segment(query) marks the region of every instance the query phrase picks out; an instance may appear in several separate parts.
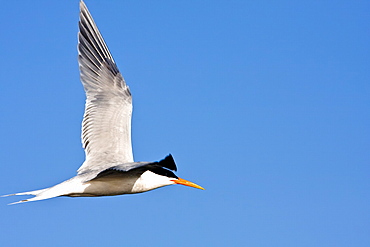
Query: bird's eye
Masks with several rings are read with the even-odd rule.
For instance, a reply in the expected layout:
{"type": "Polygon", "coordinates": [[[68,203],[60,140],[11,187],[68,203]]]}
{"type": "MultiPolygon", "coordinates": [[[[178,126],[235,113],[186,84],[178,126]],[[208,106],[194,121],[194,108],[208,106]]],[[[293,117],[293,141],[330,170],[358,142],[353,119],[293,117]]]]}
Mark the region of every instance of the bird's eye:
{"type": "Polygon", "coordinates": [[[153,166],[149,168],[149,170],[159,175],[177,179],[178,177],[171,171],[165,168],[158,166],[153,166]]]}

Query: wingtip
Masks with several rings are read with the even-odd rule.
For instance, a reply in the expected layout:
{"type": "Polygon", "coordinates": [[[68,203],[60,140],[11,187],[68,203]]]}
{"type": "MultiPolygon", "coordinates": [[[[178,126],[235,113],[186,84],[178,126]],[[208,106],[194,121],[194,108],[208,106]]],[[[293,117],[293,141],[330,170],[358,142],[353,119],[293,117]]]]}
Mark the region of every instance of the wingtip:
{"type": "Polygon", "coordinates": [[[80,11],[83,12],[81,11],[86,11],[87,9],[87,7],[83,0],[81,0],[79,5],[80,7],[80,11]]]}

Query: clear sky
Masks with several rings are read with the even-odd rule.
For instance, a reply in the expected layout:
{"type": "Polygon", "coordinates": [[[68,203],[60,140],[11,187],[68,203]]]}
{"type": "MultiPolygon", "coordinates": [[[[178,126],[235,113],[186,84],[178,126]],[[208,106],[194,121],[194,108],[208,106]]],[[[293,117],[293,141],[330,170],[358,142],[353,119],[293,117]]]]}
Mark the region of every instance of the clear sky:
{"type": "MultiPolygon", "coordinates": [[[[135,161],[159,160],[171,152],[178,165],[177,175],[206,187],[205,191],[177,185],[137,195],[96,198],[59,198],[10,206],[6,204],[28,197],[8,197],[0,199],[0,246],[224,246],[240,246],[309,247],[313,246],[370,247],[370,1],[249,1],[245,0],[113,1],[85,0],[133,94],[134,103],[133,126],[133,144],[135,161]]],[[[79,76],[76,51],[79,7],[78,1],[48,1],[2,1],[0,5],[0,120],[0,194],[33,190],[51,186],[73,176],[85,158],[79,137],[85,97],[79,76]]]]}

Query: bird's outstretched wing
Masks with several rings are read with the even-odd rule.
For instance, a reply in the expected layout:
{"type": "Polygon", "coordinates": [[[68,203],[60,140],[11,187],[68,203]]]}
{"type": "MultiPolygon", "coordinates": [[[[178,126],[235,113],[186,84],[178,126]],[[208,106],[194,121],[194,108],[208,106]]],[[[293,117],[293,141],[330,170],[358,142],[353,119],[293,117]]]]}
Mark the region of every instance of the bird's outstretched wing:
{"type": "Polygon", "coordinates": [[[81,80],[86,93],[86,101],[84,117],[82,124],[82,143],[85,150],[86,159],[83,165],[79,168],[78,172],[83,173],[90,170],[101,170],[106,169],[105,164],[133,162],[133,158],[131,142],[131,129],[132,99],[130,91],[116,65],[96,25],[83,1],[80,1],[80,15],[78,41],[78,57],[81,80]]]}

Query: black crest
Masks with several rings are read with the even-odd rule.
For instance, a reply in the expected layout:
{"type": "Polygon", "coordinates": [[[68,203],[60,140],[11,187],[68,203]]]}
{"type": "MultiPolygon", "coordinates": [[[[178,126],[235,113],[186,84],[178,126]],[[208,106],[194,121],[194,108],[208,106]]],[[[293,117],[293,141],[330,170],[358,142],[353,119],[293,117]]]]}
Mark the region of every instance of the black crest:
{"type": "Polygon", "coordinates": [[[170,154],[163,159],[157,162],[156,161],[156,165],[158,165],[174,171],[177,171],[177,168],[174,160],[172,155],[170,154]]]}
{"type": "Polygon", "coordinates": [[[159,175],[166,176],[166,177],[179,178],[171,171],[177,171],[177,168],[174,160],[171,154],[170,154],[163,159],[157,162],[152,163],[147,165],[143,167],[145,169],[153,172],[159,175]]]}

